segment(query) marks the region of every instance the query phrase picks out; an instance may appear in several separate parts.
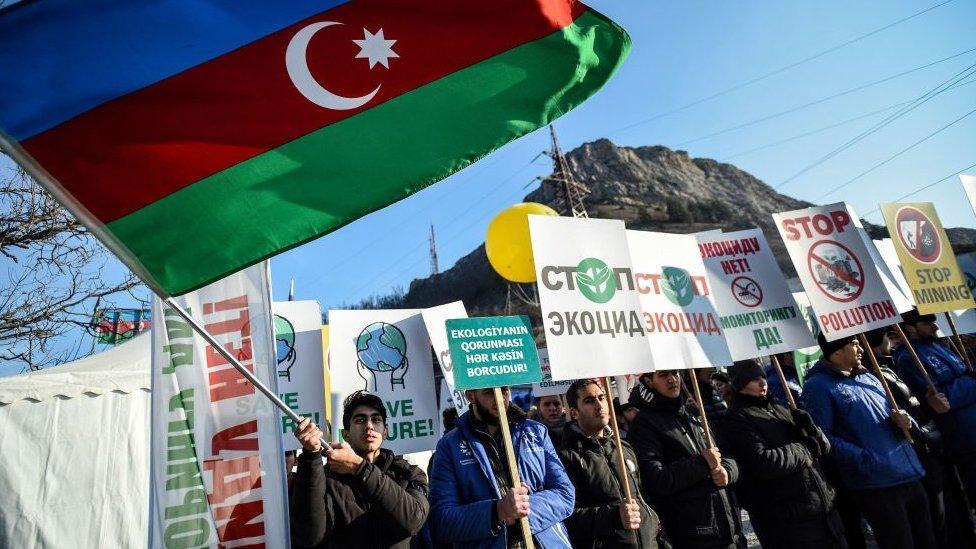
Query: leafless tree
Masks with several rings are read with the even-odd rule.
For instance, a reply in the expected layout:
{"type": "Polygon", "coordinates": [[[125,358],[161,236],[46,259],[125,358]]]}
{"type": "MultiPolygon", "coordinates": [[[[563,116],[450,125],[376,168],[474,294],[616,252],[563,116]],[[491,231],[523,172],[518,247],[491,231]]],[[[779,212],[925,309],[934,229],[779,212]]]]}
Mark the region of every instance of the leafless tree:
{"type": "MultiPolygon", "coordinates": [[[[145,289],[83,226],[21,169],[4,167],[0,177],[0,296],[0,361],[22,365],[25,369],[34,370],[77,358],[94,350],[92,330],[92,318],[96,307],[112,307],[118,302],[131,303],[147,293],[145,289]]],[[[0,162],[6,163],[6,157],[0,155],[0,162]]]]}

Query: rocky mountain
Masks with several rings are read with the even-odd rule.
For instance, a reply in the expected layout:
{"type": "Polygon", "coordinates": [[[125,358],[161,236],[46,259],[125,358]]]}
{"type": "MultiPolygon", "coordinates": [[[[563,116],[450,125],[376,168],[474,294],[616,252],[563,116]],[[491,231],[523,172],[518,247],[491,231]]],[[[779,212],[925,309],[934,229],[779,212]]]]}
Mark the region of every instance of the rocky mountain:
{"type": "MultiPolygon", "coordinates": [[[[691,233],[718,228],[728,231],[757,227],[763,229],[785,274],[789,277],[796,275],[772,221],[771,213],[808,207],[812,204],[779,193],[762,181],[732,165],[705,158],[691,158],[686,152],[661,146],[627,147],[617,146],[606,138],[580,145],[565,156],[575,177],[592,191],[584,200],[590,217],[620,219],[626,222],[628,228],[676,233],[691,233]]],[[[386,306],[427,307],[461,299],[472,316],[503,314],[509,301],[511,314],[528,314],[538,320],[538,309],[527,305],[509,292],[508,284],[492,270],[482,244],[443,273],[413,281],[405,295],[387,300],[386,306]]],[[[544,203],[556,207],[558,202],[553,186],[544,183],[525,197],[525,201],[544,203]]],[[[967,251],[976,247],[976,231],[969,229],[948,229],[955,246],[967,251]]],[[[888,235],[884,227],[867,224],[868,230],[876,238],[888,235]]],[[[521,287],[530,294],[533,290],[529,284],[521,287]]]]}

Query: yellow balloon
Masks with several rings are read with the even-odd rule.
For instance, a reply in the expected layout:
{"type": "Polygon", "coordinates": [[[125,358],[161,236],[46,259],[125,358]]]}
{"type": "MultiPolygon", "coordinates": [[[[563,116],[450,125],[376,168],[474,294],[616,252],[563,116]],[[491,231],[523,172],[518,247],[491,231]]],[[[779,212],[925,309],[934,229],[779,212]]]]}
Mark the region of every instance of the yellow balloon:
{"type": "Polygon", "coordinates": [[[486,251],[490,264],[499,275],[512,282],[527,283],[534,282],[536,278],[528,221],[528,214],[556,216],[560,215],[556,211],[545,205],[537,203],[519,203],[500,212],[489,224],[485,241],[486,251]]]}

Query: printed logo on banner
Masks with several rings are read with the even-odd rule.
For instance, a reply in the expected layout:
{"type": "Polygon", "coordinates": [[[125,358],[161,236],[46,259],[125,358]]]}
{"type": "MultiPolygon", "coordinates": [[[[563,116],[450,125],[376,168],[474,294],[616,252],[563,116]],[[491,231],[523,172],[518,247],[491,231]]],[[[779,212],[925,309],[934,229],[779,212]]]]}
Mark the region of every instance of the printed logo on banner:
{"type": "Polygon", "coordinates": [[[297,358],[295,347],[295,331],[293,325],[288,319],[276,314],[274,315],[276,346],[277,375],[287,381],[291,381],[291,368],[295,365],[297,358]]]}
{"type": "Polygon", "coordinates": [[[819,289],[828,297],[839,302],[849,302],[858,298],[864,289],[864,283],[863,269],[856,255],[844,245],[832,240],[820,240],[812,245],[808,252],[808,268],[819,289]]]}
{"type": "Polygon", "coordinates": [[[930,264],[937,262],[941,256],[942,248],[936,225],[921,211],[911,206],[906,206],[898,210],[895,217],[895,223],[897,227],[899,240],[905,248],[914,258],[923,263],[930,264]]]}
{"type": "Polygon", "coordinates": [[[368,389],[371,380],[373,387],[385,386],[388,382],[391,391],[405,388],[404,377],[408,371],[407,344],[406,339],[402,331],[395,325],[383,322],[376,322],[364,328],[356,340],[358,361],[356,369],[365,382],[364,389],[368,389]]]}
{"type": "Polygon", "coordinates": [[[589,300],[600,304],[606,303],[612,299],[616,291],[616,283],[611,278],[612,273],[610,267],[604,262],[596,258],[588,258],[581,261],[576,268],[575,279],[580,292],[589,300]]]}
{"type": "Polygon", "coordinates": [[[740,276],[732,280],[731,284],[733,297],[741,304],[747,307],[757,307],[762,303],[763,297],[763,293],[762,289],[756,281],[751,278],[744,276],[740,276]]]}
{"type": "Polygon", "coordinates": [[[687,306],[693,301],[695,294],[692,284],[690,274],[686,270],[675,267],[665,266],[662,270],[662,287],[665,297],[674,304],[683,307],[687,306]]]}

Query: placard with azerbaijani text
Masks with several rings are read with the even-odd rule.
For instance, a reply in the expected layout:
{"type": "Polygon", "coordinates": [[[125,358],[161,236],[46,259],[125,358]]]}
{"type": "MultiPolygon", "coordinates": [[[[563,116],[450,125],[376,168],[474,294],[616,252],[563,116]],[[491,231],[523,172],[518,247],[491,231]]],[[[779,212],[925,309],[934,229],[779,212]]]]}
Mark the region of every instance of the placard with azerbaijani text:
{"type": "Polygon", "coordinates": [[[459,391],[527,384],[541,381],[542,374],[529,318],[525,316],[501,316],[497,317],[480,317],[448,320],[446,324],[448,340],[454,371],[455,387],[459,391]]]}

